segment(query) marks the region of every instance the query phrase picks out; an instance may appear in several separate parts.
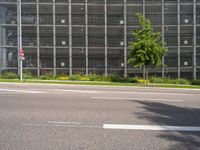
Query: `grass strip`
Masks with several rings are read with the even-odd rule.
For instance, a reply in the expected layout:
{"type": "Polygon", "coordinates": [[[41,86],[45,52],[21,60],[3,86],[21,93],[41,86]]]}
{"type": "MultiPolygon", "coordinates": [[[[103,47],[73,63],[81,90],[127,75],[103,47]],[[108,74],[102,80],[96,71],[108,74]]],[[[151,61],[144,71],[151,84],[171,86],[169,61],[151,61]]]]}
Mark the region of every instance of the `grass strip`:
{"type": "Polygon", "coordinates": [[[149,87],[154,87],[171,88],[188,88],[195,89],[193,88],[200,89],[200,86],[198,85],[186,85],[168,84],[163,84],[151,83],[147,86],[143,84],[139,83],[128,83],[116,82],[112,82],[94,81],[71,81],[53,80],[44,80],[32,79],[28,79],[22,82],[20,80],[16,79],[0,79],[0,82],[17,83],[37,83],[54,84],[63,84],[86,85],[93,85],[110,86],[132,86],[149,87]]]}

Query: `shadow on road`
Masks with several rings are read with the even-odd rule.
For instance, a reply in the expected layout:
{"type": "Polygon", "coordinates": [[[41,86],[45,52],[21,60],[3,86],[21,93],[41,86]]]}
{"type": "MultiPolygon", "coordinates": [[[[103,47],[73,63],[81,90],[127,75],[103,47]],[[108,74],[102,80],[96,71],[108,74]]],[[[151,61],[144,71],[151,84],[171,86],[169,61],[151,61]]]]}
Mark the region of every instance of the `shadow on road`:
{"type": "MultiPolygon", "coordinates": [[[[200,126],[200,109],[194,108],[187,108],[170,105],[161,103],[153,102],[141,102],[141,101],[137,103],[141,104],[143,109],[144,109],[143,113],[137,113],[138,118],[147,120],[153,124],[161,125],[178,126],[200,126]]],[[[169,150],[200,150],[200,132],[170,132],[166,131],[168,132],[163,132],[162,131],[158,138],[161,138],[171,142],[175,142],[175,143],[169,146],[169,150]]]]}

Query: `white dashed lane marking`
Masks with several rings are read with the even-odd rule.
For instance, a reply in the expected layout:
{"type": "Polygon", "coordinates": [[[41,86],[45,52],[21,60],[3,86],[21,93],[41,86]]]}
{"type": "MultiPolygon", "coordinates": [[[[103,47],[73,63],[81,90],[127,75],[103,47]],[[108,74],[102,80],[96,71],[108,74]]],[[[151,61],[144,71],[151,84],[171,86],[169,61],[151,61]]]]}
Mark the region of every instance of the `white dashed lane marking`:
{"type": "Polygon", "coordinates": [[[196,126],[169,126],[161,125],[163,126],[157,125],[137,125],[119,124],[109,124],[97,125],[87,124],[83,124],[76,122],[71,122],[53,121],[48,121],[48,123],[42,123],[22,124],[25,126],[42,127],[56,127],[73,128],[95,128],[107,130],[133,130],[150,131],[170,131],[177,132],[175,131],[184,132],[200,132],[200,127],[196,126]]]}
{"type": "Polygon", "coordinates": [[[49,124],[81,124],[77,122],[71,122],[57,121],[48,121],[49,124]]]}
{"type": "Polygon", "coordinates": [[[103,127],[105,129],[113,129],[117,130],[115,129],[122,130],[144,130],[149,131],[147,130],[160,131],[181,131],[196,132],[200,132],[200,127],[188,126],[160,126],[144,125],[132,125],[116,124],[104,124],[103,127]]]}
{"type": "Polygon", "coordinates": [[[9,89],[0,89],[1,92],[10,92],[23,93],[37,94],[41,94],[46,93],[48,92],[39,91],[25,90],[9,89]]]}
{"type": "Polygon", "coordinates": [[[123,97],[125,98],[115,97],[92,97],[92,99],[97,99],[112,100],[127,100],[142,101],[159,101],[163,102],[161,101],[172,102],[182,102],[183,100],[168,99],[161,99],[147,98],[127,98],[123,97]]]}

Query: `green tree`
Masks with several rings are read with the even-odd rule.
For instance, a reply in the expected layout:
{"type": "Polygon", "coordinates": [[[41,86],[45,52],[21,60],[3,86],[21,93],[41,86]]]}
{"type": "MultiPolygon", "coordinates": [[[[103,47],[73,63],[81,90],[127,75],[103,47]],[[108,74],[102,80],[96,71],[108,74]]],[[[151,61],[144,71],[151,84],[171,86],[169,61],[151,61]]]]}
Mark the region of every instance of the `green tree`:
{"type": "Polygon", "coordinates": [[[148,80],[148,70],[149,66],[162,67],[160,66],[165,65],[162,62],[162,58],[167,52],[167,48],[165,47],[166,43],[161,40],[161,36],[160,32],[154,32],[153,29],[152,25],[150,20],[145,18],[144,16],[140,14],[136,14],[137,19],[139,20],[139,24],[140,28],[138,30],[134,30],[133,32],[133,36],[135,40],[129,43],[129,48],[130,50],[128,62],[131,66],[136,67],[141,67],[145,68],[145,78],[147,82],[148,80]]]}

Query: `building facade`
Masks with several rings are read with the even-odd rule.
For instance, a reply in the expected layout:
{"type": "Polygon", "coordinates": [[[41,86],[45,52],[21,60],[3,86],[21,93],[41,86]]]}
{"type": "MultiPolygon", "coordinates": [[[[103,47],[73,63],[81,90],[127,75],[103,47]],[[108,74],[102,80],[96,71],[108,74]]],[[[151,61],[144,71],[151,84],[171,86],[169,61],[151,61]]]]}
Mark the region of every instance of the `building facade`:
{"type": "Polygon", "coordinates": [[[132,68],[127,64],[128,48],[128,43],[133,40],[132,31],[138,28],[138,21],[133,14],[137,13],[141,13],[151,20],[155,31],[162,32],[162,40],[167,43],[168,53],[162,60],[167,66],[157,69],[153,68],[149,70],[150,75],[177,78],[183,78],[196,79],[200,78],[200,0],[0,0],[0,72],[9,71],[18,72],[18,59],[20,42],[19,41],[20,22],[19,21],[20,15],[19,11],[21,6],[22,40],[22,44],[26,58],[23,64],[25,70],[29,70],[34,74],[38,76],[50,72],[56,75],[63,74],[82,73],[86,74],[93,73],[108,74],[113,73],[132,76],[133,75],[142,76],[144,70],[136,68],[132,68]]]}

